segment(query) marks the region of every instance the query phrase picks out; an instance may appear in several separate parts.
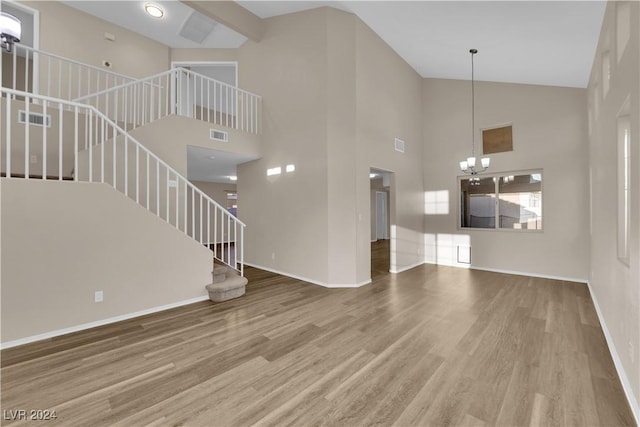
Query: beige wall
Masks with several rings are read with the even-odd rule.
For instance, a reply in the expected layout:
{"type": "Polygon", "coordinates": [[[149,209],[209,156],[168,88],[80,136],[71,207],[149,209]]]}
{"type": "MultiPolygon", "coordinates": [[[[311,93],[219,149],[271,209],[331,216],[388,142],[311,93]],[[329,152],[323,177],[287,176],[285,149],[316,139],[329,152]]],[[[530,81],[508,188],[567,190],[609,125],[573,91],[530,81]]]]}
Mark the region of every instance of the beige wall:
{"type": "Polygon", "coordinates": [[[212,260],[210,251],[129,200],[125,196],[102,184],[32,181],[3,178],[0,182],[1,189],[2,305],[2,343],[7,342],[115,317],[206,296],[205,285],[211,281],[212,260]],[[104,291],[104,302],[94,304],[94,291],[104,291]]]}
{"type": "Polygon", "coordinates": [[[247,259],[250,263],[324,284],[354,286],[370,281],[370,203],[369,170],[371,166],[396,172],[397,192],[391,196],[392,204],[402,204],[402,214],[398,215],[395,230],[398,235],[397,270],[422,263],[423,204],[422,177],[421,78],[376,35],[353,15],[329,7],[267,19],[265,35],[260,43],[247,42],[238,52],[239,74],[244,88],[263,95],[263,159],[239,167],[240,218],[247,223],[247,259]],[[296,165],[295,173],[267,178],[266,169],[291,163],[296,165]],[[394,152],[393,143],[395,136],[407,141],[408,152],[404,155],[394,152]]]}
{"type": "Polygon", "coordinates": [[[356,75],[357,111],[356,115],[357,129],[357,156],[356,169],[358,214],[364,218],[358,224],[358,247],[359,277],[370,273],[370,222],[374,220],[370,213],[370,190],[369,173],[371,167],[391,172],[390,179],[391,271],[401,271],[424,262],[423,245],[424,218],[423,169],[422,100],[421,96],[422,78],[366,25],[358,20],[356,27],[356,75]],[[405,140],[405,153],[394,151],[394,138],[405,140]]]}
{"type": "MultiPolygon", "coordinates": [[[[51,119],[51,127],[29,126],[29,136],[28,153],[26,153],[26,125],[18,122],[19,110],[26,111],[25,101],[11,100],[9,107],[11,111],[11,124],[9,133],[11,141],[11,174],[25,174],[25,153],[28,159],[29,175],[41,176],[43,172],[43,160],[44,146],[43,142],[46,137],[46,175],[59,177],[60,141],[60,135],[62,131],[62,177],[71,177],[74,166],[75,116],[71,111],[62,111],[62,121],[60,117],[60,110],[48,104],[46,113],[51,119]],[[31,156],[36,156],[36,162],[32,162],[31,156]]],[[[0,171],[7,173],[6,156],[7,131],[6,114],[6,100],[4,97],[0,107],[0,150],[2,157],[0,164],[0,171]]],[[[78,141],[79,147],[84,147],[86,141],[85,134],[85,114],[78,113],[78,141]]],[[[31,113],[45,114],[43,107],[32,103],[29,107],[31,113]]]]}
{"type": "Polygon", "coordinates": [[[187,178],[187,146],[194,146],[236,153],[255,158],[260,156],[262,149],[260,136],[213,124],[180,116],[167,116],[162,119],[128,132],[152,152],[187,178]],[[215,141],[210,139],[210,129],[222,130],[229,133],[228,142],[215,141]]]}
{"type": "Polygon", "coordinates": [[[591,231],[591,260],[590,285],[608,334],[609,343],[620,374],[628,394],[636,395],[632,398],[637,420],[640,414],[640,203],[638,199],[640,184],[640,69],[640,3],[629,1],[631,15],[627,17],[631,32],[628,44],[624,52],[616,52],[616,7],[620,7],[622,2],[608,2],[589,84],[590,145],[591,197],[592,224],[591,231]],[[626,97],[630,97],[631,141],[631,186],[630,249],[629,266],[617,258],[617,117],[626,97]],[[601,58],[604,51],[609,51],[611,59],[610,88],[606,96],[603,95],[603,74],[601,70],[601,58]]]}
{"type": "Polygon", "coordinates": [[[229,192],[233,193],[237,192],[237,184],[230,184],[209,182],[197,181],[192,181],[192,183],[223,207],[227,208],[227,195],[229,192]]]}
{"type": "Polygon", "coordinates": [[[425,135],[424,184],[426,192],[440,191],[448,195],[448,214],[426,215],[425,240],[427,262],[456,265],[456,247],[470,242],[473,267],[566,278],[586,281],[589,272],[588,155],[586,111],[586,90],[580,89],[480,82],[476,83],[476,155],[481,151],[481,129],[504,123],[513,123],[513,152],[492,154],[490,172],[502,172],[535,169],[543,169],[543,232],[529,232],[459,229],[457,176],[461,175],[458,162],[471,154],[470,82],[464,81],[424,79],[424,131],[425,135]]]}
{"type": "Polygon", "coordinates": [[[238,49],[225,49],[219,48],[215,49],[181,48],[183,49],[173,48],[170,51],[170,56],[171,62],[194,62],[201,61],[206,62],[210,61],[214,62],[219,61],[226,61],[233,62],[237,61],[238,55],[238,49]]]}
{"type": "Polygon", "coordinates": [[[142,77],[156,74],[169,68],[169,47],[123,28],[92,16],[56,1],[20,1],[26,5],[40,11],[40,50],[56,54],[98,67],[102,67],[103,60],[108,60],[113,66],[108,70],[134,77],[142,77]],[[103,38],[106,31],[116,36],[116,40],[112,42],[103,38]]]}
{"type": "Polygon", "coordinates": [[[239,68],[239,80],[243,82],[243,88],[263,96],[262,159],[238,166],[239,218],[248,225],[245,234],[245,258],[249,263],[319,282],[328,283],[327,212],[328,207],[327,168],[327,66],[326,13],[322,8],[310,11],[267,19],[264,37],[259,44],[248,40],[238,52],[239,68]],[[266,169],[278,166],[283,167],[283,174],[267,178],[266,169]],[[284,173],[284,166],[292,163],[297,167],[294,173],[284,173]]]}

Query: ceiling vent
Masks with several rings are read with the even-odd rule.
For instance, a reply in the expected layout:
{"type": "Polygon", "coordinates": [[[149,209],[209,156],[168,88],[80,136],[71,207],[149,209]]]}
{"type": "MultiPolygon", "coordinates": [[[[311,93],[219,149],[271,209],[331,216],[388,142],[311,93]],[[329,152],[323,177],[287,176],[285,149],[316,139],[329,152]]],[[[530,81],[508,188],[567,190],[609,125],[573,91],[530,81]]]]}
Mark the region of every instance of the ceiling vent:
{"type": "Polygon", "coordinates": [[[202,14],[196,11],[194,11],[185,22],[179,33],[179,35],[200,45],[211,33],[217,24],[217,22],[202,14]]]}
{"type": "Polygon", "coordinates": [[[404,153],[405,149],[405,143],[403,140],[396,138],[395,139],[395,144],[394,142],[395,148],[395,150],[399,152],[404,153]]]}
{"type": "Polygon", "coordinates": [[[227,132],[214,129],[210,129],[210,139],[224,142],[228,142],[228,134],[227,132]]]}

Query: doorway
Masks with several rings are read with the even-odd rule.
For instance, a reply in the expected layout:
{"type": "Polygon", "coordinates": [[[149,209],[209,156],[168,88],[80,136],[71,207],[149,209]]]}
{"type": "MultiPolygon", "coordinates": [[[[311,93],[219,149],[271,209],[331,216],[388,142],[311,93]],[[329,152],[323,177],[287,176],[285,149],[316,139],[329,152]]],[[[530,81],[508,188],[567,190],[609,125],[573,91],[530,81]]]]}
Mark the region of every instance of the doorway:
{"type": "Polygon", "coordinates": [[[374,280],[379,277],[389,274],[392,266],[393,248],[392,223],[393,173],[388,171],[376,168],[370,168],[369,178],[370,180],[370,200],[371,212],[370,216],[371,250],[371,278],[374,280]]]}
{"type": "Polygon", "coordinates": [[[228,127],[233,127],[236,122],[238,105],[237,93],[238,81],[238,67],[237,62],[231,61],[173,61],[171,64],[172,68],[183,68],[196,74],[186,72],[178,74],[178,79],[176,83],[175,100],[178,115],[201,119],[206,115],[209,119],[213,115],[214,123],[223,124],[228,127]]]}
{"type": "Polygon", "coordinates": [[[386,240],[389,238],[388,234],[388,192],[384,191],[376,191],[376,240],[386,240]]]}

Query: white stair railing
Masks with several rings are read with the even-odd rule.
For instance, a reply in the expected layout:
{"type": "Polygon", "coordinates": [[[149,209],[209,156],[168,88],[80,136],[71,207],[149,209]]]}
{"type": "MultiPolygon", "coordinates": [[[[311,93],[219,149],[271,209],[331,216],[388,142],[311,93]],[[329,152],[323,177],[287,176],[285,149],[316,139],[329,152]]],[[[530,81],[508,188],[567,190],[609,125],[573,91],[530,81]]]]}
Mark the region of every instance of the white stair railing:
{"type": "Polygon", "coordinates": [[[151,152],[96,108],[85,104],[28,93],[7,88],[0,88],[0,111],[3,127],[1,132],[0,167],[3,176],[29,179],[82,181],[108,184],[185,234],[211,249],[215,258],[243,274],[244,264],[243,238],[245,224],[195,186],[170,166],[151,152]]]}
{"type": "Polygon", "coordinates": [[[15,90],[38,94],[67,100],[71,100],[136,80],[133,78],[104,69],[79,62],[74,60],[19,44],[14,44],[10,53],[2,53],[0,61],[0,81],[5,82],[2,86],[15,90]]]}
{"type": "Polygon", "coordinates": [[[197,73],[181,68],[175,68],[162,73],[76,98],[75,101],[91,105],[104,112],[108,118],[121,125],[123,129],[128,130],[147,124],[169,115],[180,115],[255,134],[260,134],[262,97],[197,73]]]}

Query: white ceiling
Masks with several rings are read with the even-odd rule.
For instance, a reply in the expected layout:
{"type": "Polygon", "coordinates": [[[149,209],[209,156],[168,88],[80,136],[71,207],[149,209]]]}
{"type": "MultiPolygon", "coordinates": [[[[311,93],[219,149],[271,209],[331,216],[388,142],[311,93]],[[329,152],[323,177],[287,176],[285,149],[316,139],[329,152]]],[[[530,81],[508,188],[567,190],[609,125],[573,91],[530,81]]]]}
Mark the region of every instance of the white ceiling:
{"type": "Polygon", "coordinates": [[[237,165],[256,159],[257,158],[244,155],[228,152],[193,146],[187,146],[187,161],[188,179],[197,181],[227,183],[236,183],[228,178],[230,176],[237,176],[237,165]]]}
{"type": "MultiPolygon", "coordinates": [[[[263,18],[324,6],[330,6],[356,14],[422,76],[428,78],[470,79],[469,48],[477,48],[479,52],[475,59],[477,80],[575,87],[586,87],[588,80],[604,13],[606,2],[597,0],[579,1],[474,1],[238,1],[240,5],[263,18]]],[[[238,48],[247,38],[219,23],[211,35],[200,45],[181,37],[177,34],[193,9],[178,1],[157,1],[166,11],[164,19],[150,18],[143,10],[144,1],[63,1],[66,4],[154,39],[174,48],[238,48]]]]}
{"type": "Polygon", "coordinates": [[[190,7],[176,0],[164,1],[151,1],[165,9],[165,16],[161,19],[151,17],[144,11],[144,4],[150,1],[96,1],[61,1],[65,4],[150,38],[173,48],[238,48],[248,39],[218,22],[212,32],[200,45],[179,35],[181,28],[193,11],[190,7]]]}
{"type": "Polygon", "coordinates": [[[239,4],[262,18],[328,5],[356,14],[424,78],[470,79],[470,47],[479,51],[474,60],[477,80],[575,87],[587,87],[589,77],[606,5],[603,1],[299,1],[238,1],[239,4]]]}

